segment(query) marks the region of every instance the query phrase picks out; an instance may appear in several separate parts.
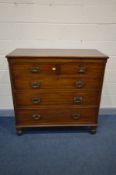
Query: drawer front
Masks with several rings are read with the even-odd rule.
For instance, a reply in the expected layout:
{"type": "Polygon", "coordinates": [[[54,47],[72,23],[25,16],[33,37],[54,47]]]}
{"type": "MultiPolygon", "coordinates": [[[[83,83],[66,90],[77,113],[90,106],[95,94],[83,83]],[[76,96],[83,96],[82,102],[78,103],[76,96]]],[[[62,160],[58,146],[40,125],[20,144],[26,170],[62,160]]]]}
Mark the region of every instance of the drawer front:
{"type": "Polygon", "coordinates": [[[101,86],[101,79],[99,78],[88,78],[80,77],[82,78],[68,77],[69,78],[61,77],[47,77],[47,76],[42,78],[40,76],[38,79],[34,79],[28,78],[27,79],[23,78],[22,79],[20,78],[18,79],[17,77],[14,81],[14,88],[17,90],[33,89],[37,90],[38,89],[75,89],[79,90],[94,89],[99,89],[101,86]]]}
{"type": "Polygon", "coordinates": [[[85,63],[78,62],[76,63],[47,63],[49,64],[43,63],[39,64],[35,63],[31,63],[13,64],[12,67],[12,71],[14,76],[17,77],[29,77],[27,76],[37,77],[41,75],[74,75],[83,76],[97,77],[101,76],[103,71],[104,65],[105,64],[97,63],[91,63],[83,62],[85,63]]]}
{"type": "Polygon", "coordinates": [[[39,75],[56,75],[58,70],[58,65],[57,65],[53,63],[45,64],[47,63],[42,64],[44,63],[38,64],[40,63],[36,64],[38,63],[24,63],[20,64],[12,64],[12,71],[14,76],[18,77],[22,77],[26,76],[24,77],[30,76],[37,77],[39,75]]]}
{"type": "Polygon", "coordinates": [[[70,106],[67,106],[67,108],[47,108],[35,110],[17,110],[16,113],[16,124],[19,125],[49,125],[47,124],[53,125],[62,124],[60,125],[67,124],[89,124],[96,123],[97,112],[97,108],[70,108],[70,106]]]}
{"type": "Polygon", "coordinates": [[[44,105],[64,105],[62,104],[73,105],[71,104],[76,105],[98,105],[99,99],[99,94],[96,90],[95,92],[93,91],[85,93],[81,93],[76,91],[52,91],[52,92],[45,90],[47,91],[43,90],[45,91],[34,92],[30,91],[24,91],[19,93],[15,93],[15,97],[16,105],[19,106],[30,106],[34,107],[44,105]]]}
{"type": "Polygon", "coordinates": [[[103,69],[103,64],[97,63],[99,64],[95,63],[86,63],[88,62],[82,63],[81,62],[79,63],[63,64],[61,66],[61,74],[66,74],[71,75],[69,74],[84,76],[82,75],[87,76],[89,76],[98,77],[102,75],[103,69]]]}

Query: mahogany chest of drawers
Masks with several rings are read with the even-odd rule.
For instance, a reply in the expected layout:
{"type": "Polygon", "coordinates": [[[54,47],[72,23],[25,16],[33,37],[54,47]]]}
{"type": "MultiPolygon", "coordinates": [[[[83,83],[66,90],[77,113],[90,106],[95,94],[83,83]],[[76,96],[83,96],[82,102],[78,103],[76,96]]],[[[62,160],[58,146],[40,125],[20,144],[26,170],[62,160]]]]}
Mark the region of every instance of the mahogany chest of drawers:
{"type": "Polygon", "coordinates": [[[8,60],[12,90],[15,114],[16,128],[17,134],[21,134],[23,129],[24,128],[33,127],[37,127],[70,126],[83,126],[88,127],[91,133],[95,133],[97,128],[99,107],[104,74],[106,62],[108,57],[100,52],[96,50],[86,49],[24,49],[17,49],[13,51],[13,52],[6,56],[8,60]]]}

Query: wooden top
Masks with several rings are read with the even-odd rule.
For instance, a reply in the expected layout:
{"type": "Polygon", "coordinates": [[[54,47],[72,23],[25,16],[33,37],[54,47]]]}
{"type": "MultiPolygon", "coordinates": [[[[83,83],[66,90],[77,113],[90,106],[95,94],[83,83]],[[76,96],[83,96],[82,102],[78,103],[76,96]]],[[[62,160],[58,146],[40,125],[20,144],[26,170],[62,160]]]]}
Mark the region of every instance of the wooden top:
{"type": "Polygon", "coordinates": [[[105,55],[99,51],[94,49],[17,49],[15,50],[6,56],[8,58],[12,58],[16,57],[17,59],[17,57],[24,58],[24,57],[33,58],[41,57],[46,58],[46,57],[51,58],[62,57],[66,58],[64,57],[73,58],[95,58],[97,59],[102,58],[107,59],[108,57],[109,56],[105,55]]]}

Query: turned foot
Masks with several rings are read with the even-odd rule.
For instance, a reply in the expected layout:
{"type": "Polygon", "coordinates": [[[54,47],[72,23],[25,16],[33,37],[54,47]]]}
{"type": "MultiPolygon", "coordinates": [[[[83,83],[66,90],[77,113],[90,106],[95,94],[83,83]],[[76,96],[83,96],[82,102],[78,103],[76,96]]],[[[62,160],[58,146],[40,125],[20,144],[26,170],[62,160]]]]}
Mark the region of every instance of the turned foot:
{"type": "Polygon", "coordinates": [[[18,135],[22,135],[22,133],[23,133],[21,128],[16,128],[16,134],[18,135]]]}
{"type": "Polygon", "coordinates": [[[96,134],[97,128],[96,126],[92,126],[90,129],[90,133],[92,134],[96,134]]]}

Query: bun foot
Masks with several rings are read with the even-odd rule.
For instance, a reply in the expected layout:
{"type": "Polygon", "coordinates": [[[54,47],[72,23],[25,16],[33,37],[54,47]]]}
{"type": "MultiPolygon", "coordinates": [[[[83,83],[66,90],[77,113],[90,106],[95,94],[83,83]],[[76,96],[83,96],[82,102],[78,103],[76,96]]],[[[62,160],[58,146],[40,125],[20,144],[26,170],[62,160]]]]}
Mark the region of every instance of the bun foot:
{"type": "Polygon", "coordinates": [[[97,127],[95,126],[90,128],[90,133],[92,134],[96,134],[97,130],[97,127]]]}
{"type": "Polygon", "coordinates": [[[19,136],[20,134],[21,136],[23,132],[21,128],[17,128],[16,130],[16,134],[19,136]]]}

